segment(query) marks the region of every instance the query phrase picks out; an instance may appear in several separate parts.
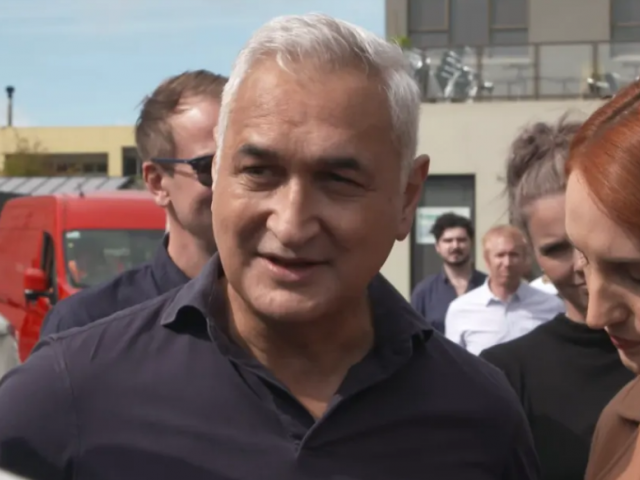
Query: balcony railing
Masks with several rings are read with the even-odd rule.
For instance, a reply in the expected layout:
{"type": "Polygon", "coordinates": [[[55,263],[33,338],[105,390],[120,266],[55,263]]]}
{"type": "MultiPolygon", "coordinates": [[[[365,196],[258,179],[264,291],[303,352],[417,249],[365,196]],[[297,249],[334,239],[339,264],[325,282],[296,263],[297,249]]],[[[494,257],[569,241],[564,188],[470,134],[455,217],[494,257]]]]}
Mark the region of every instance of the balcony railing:
{"type": "Polygon", "coordinates": [[[588,43],[548,43],[502,46],[439,48],[421,50],[409,49],[405,51],[414,68],[415,76],[426,102],[459,102],[505,100],[596,98],[609,98],[622,87],[640,77],[640,43],[608,42],[592,42],[588,43]]]}

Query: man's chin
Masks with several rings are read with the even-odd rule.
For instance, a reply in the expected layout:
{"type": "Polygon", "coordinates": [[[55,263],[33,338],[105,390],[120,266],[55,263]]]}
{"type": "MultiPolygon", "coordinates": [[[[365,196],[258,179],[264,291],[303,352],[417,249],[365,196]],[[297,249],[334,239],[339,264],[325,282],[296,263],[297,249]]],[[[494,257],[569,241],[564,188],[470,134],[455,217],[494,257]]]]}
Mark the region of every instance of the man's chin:
{"type": "Polygon", "coordinates": [[[280,322],[301,322],[310,321],[322,315],[331,300],[325,296],[314,294],[311,292],[302,292],[280,289],[270,289],[254,297],[247,299],[252,309],[261,317],[280,322]]]}
{"type": "Polygon", "coordinates": [[[466,258],[454,259],[446,261],[446,264],[452,267],[459,267],[464,265],[468,263],[469,262],[469,258],[468,257],[466,258]]]}

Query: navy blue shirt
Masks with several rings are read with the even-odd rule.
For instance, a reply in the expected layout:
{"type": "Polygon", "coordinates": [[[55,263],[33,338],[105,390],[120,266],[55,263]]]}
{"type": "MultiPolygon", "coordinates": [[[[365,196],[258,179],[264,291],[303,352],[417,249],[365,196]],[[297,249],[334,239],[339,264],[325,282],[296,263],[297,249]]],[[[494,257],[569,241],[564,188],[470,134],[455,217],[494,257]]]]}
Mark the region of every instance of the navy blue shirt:
{"type": "Polygon", "coordinates": [[[223,271],[217,255],[196,279],[169,293],[89,325],[45,338],[27,361],[4,377],[0,386],[0,467],[36,480],[176,480],[252,480],[261,479],[294,480],[419,480],[430,479],[537,480],[538,466],[526,420],[517,398],[501,371],[470,354],[431,330],[424,320],[382,276],[376,276],[369,288],[375,339],[371,353],[351,368],[323,417],[316,422],[282,383],[227,336],[226,298],[218,283],[223,271]]]}
{"type": "MultiPolygon", "coordinates": [[[[411,304],[431,325],[436,330],[444,334],[446,313],[451,302],[458,297],[454,287],[449,280],[443,270],[440,273],[429,276],[424,279],[415,287],[411,297],[411,304]]],[[[467,292],[472,290],[480,286],[486,281],[487,275],[477,270],[473,270],[472,275],[469,281],[467,292]]]]}
{"type": "Polygon", "coordinates": [[[52,308],[44,319],[40,333],[40,338],[72,328],[86,325],[95,321],[109,316],[119,311],[157,297],[171,290],[188,282],[189,278],[181,271],[169,256],[167,250],[168,236],[166,236],[162,244],[157,250],[152,260],[136,268],[126,271],[107,282],[97,286],[84,289],[61,301],[52,308]]]}

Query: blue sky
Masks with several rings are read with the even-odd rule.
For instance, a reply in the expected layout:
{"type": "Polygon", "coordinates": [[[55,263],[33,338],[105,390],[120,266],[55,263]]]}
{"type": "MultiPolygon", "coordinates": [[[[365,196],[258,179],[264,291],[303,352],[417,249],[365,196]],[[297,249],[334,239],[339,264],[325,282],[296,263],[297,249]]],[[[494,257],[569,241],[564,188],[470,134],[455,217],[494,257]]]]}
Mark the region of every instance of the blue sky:
{"type": "Polygon", "coordinates": [[[0,0],[0,126],[5,124],[5,85],[12,85],[16,87],[14,121],[17,126],[63,126],[132,124],[135,120],[139,101],[164,78],[188,69],[206,68],[217,73],[228,74],[234,57],[254,30],[275,15],[323,12],[357,24],[380,35],[384,33],[384,0],[0,0]]]}

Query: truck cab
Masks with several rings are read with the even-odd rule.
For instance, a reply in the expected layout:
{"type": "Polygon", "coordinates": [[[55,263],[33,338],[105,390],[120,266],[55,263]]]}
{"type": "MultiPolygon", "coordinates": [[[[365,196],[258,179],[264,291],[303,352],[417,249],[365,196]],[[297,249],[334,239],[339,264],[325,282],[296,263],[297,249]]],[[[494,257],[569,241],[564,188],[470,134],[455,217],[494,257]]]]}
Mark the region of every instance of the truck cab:
{"type": "Polygon", "coordinates": [[[83,194],[63,194],[14,198],[6,202],[0,214],[0,315],[8,319],[15,333],[20,361],[26,359],[37,342],[44,317],[56,303],[82,289],[97,285],[125,271],[150,260],[164,236],[166,220],[164,211],[156,205],[149,193],[136,191],[115,191],[83,194]]]}

